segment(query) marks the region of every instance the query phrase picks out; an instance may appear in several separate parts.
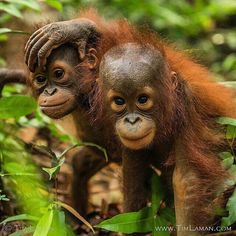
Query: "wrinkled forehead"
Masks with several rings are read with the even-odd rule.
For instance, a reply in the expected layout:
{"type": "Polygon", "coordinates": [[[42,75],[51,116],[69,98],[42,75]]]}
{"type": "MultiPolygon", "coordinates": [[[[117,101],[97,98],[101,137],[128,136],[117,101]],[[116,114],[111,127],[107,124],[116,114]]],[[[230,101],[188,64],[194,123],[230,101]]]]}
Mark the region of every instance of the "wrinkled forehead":
{"type": "Polygon", "coordinates": [[[107,52],[104,56],[100,65],[100,72],[99,76],[101,80],[104,87],[108,89],[113,89],[119,92],[131,93],[140,88],[146,86],[150,86],[157,82],[158,78],[161,78],[163,73],[166,71],[166,66],[163,57],[159,51],[149,46],[145,46],[132,43],[113,48],[107,52]]]}

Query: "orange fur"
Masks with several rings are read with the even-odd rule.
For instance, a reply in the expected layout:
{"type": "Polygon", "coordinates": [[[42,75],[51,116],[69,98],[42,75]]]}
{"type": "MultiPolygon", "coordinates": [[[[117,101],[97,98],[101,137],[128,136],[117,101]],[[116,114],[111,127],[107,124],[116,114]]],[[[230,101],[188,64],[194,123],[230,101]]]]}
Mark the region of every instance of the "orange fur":
{"type": "MultiPolygon", "coordinates": [[[[167,118],[162,120],[166,124],[165,133],[177,138],[171,148],[173,154],[166,158],[166,163],[175,163],[177,157],[176,150],[177,143],[179,143],[184,156],[182,157],[186,166],[186,170],[189,170],[196,174],[198,178],[192,183],[194,195],[192,199],[193,210],[191,211],[193,224],[198,225],[208,225],[212,223],[213,212],[209,212],[207,206],[214,199],[228,177],[228,174],[222,166],[218,156],[219,151],[225,146],[223,129],[216,123],[215,119],[221,116],[236,117],[236,112],[234,100],[235,92],[232,90],[216,83],[207,69],[195,62],[191,57],[169,45],[162,40],[154,33],[147,30],[140,30],[132,26],[125,20],[106,22],[92,10],[90,10],[81,15],[96,22],[98,28],[101,34],[99,45],[96,49],[99,62],[105,53],[113,47],[125,43],[132,42],[143,45],[148,44],[157,49],[162,53],[171,70],[176,72],[178,76],[187,86],[186,97],[182,94],[176,95],[170,94],[171,104],[165,104],[167,112],[175,106],[178,114],[171,113],[167,114],[167,118]],[[177,130],[180,125],[182,130],[177,130]],[[168,123],[168,118],[172,123],[168,123]]],[[[88,69],[87,73],[83,71],[84,80],[82,86],[89,86],[91,90],[91,83],[93,88],[90,93],[92,101],[96,101],[92,105],[91,112],[97,116],[97,113],[104,118],[102,107],[102,92],[96,82],[98,72],[97,68],[92,75],[88,69]]],[[[78,67],[86,69],[83,61],[78,67]]]]}

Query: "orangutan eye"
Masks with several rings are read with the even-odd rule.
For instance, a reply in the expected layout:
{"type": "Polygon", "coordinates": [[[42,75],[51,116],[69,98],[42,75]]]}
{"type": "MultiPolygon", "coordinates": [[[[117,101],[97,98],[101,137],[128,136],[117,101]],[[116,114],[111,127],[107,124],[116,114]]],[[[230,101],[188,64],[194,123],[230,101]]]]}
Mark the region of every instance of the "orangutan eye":
{"type": "Polygon", "coordinates": [[[149,98],[145,95],[143,95],[138,98],[138,102],[141,104],[145,104],[148,100],[149,98]]]}
{"type": "Polygon", "coordinates": [[[125,104],[125,100],[121,97],[117,97],[119,96],[115,97],[114,96],[114,100],[115,104],[120,106],[125,104]]]}
{"type": "Polygon", "coordinates": [[[46,79],[47,80],[45,76],[41,75],[37,75],[35,78],[35,79],[38,84],[42,84],[45,83],[46,79]]]}
{"type": "Polygon", "coordinates": [[[58,79],[61,79],[59,78],[63,77],[64,73],[64,70],[62,69],[56,69],[54,72],[54,76],[58,79]]]}

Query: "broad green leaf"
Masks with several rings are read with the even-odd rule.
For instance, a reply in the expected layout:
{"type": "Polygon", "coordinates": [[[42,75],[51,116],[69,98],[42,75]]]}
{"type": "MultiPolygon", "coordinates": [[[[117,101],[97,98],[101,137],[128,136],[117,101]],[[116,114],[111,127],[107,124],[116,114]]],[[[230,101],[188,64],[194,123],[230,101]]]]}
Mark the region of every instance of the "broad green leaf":
{"type": "Polygon", "coordinates": [[[24,115],[30,114],[36,110],[37,106],[36,102],[35,101],[32,97],[28,96],[18,95],[14,95],[16,96],[6,97],[0,98],[0,119],[17,118],[24,115]]]}
{"type": "Polygon", "coordinates": [[[236,126],[236,119],[235,119],[228,117],[221,117],[217,119],[217,121],[219,124],[226,125],[236,126]]]}
{"type": "Polygon", "coordinates": [[[10,14],[11,15],[15,16],[19,18],[22,18],[22,14],[21,13],[16,7],[14,4],[10,4],[2,3],[0,1],[0,10],[4,11],[10,14]]]}
{"type": "MultiPolygon", "coordinates": [[[[5,0],[10,3],[14,3],[22,5],[32,9],[36,11],[40,11],[41,10],[40,5],[36,2],[38,1],[32,0],[5,0]]],[[[52,0],[54,1],[56,0],[52,0]]]]}
{"type": "Polygon", "coordinates": [[[229,152],[222,152],[218,155],[221,157],[223,165],[224,165],[226,169],[230,168],[232,166],[234,162],[234,156],[229,152]]]}
{"type": "Polygon", "coordinates": [[[37,221],[38,219],[37,217],[26,214],[19,214],[21,215],[17,215],[9,217],[3,221],[1,222],[0,223],[1,224],[5,224],[12,221],[24,220],[33,221],[37,221]]]}
{"type": "Polygon", "coordinates": [[[59,211],[58,209],[54,209],[53,212],[53,218],[51,226],[47,236],[66,236],[66,230],[65,215],[63,211],[59,211]]]}
{"type": "Polygon", "coordinates": [[[51,209],[49,209],[41,218],[38,223],[36,227],[36,229],[33,235],[34,236],[47,236],[49,232],[50,228],[52,224],[53,216],[53,210],[51,209]]]}
{"type": "Polygon", "coordinates": [[[233,157],[233,155],[229,152],[222,152],[220,153],[219,154],[220,158],[223,160],[233,157]]]}
{"type": "MultiPolygon", "coordinates": [[[[55,202],[58,206],[62,207],[68,211],[78,219],[84,223],[87,227],[91,229],[94,234],[95,232],[91,224],[86,220],[73,208],[65,203],[61,202],[55,202]]],[[[69,227],[67,230],[71,231],[70,230],[69,227]]],[[[71,234],[70,231],[69,233],[71,234]]]]}
{"type": "Polygon", "coordinates": [[[110,219],[106,220],[95,226],[96,227],[105,229],[111,231],[125,233],[129,234],[132,233],[138,232],[142,233],[151,232],[153,228],[154,218],[153,220],[152,213],[152,208],[148,207],[144,208],[137,212],[133,212],[120,214],[115,216],[110,219]]]}
{"type": "Polygon", "coordinates": [[[175,220],[176,222],[174,210],[171,209],[167,207],[166,207],[161,209],[160,208],[159,213],[161,217],[162,218],[164,219],[173,225],[175,225],[175,220]]]}
{"type": "Polygon", "coordinates": [[[230,225],[236,222],[236,190],[235,190],[231,197],[229,199],[226,206],[226,210],[229,212],[229,216],[227,217],[223,217],[222,219],[221,226],[225,227],[230,225]]]}
{"type": "Polygon", "coordinates": [[[236,127],[234,126],[228,125],[226,129],[226,138],[229,139],[234,139],[236,136],[236,127]]]}

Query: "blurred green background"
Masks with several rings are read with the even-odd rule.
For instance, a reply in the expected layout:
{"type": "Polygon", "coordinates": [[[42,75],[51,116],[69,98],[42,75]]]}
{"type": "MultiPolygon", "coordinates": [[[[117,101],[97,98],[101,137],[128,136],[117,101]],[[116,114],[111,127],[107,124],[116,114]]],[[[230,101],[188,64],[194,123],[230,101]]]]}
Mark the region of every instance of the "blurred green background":
{"type": "MultiPolygon", "coordinates": [[[[58,0],[47,0],[43,1],[31,0],[0,0],[0,27],[4,28],[9,25],[16,29],[14,22],[18,21],[27,25],[32,33],[32,27],[30,28],[34,23],[49,21],[70,19],[76,16],[79,10],[88,7],[94,7],[103,17],[111,19],[125,17],[137,25],[146,25],[159,33],[164,38],[171,42],[176,43],[179,48],[193,54],[200,62],[208,67],[216,75],[216,79],[236,80],[236,0],[153,0],[58,0]]],[[[0,37],[2,49],[7,37],[2,30],[0,37]]],[[[1,55],[0,64],[6,66],[4,60],[5,54],[0,50],[1,55]]],[[[17,30],[25,30],[25,27],[21,28],[22,24],[17,24],[17,30]]]]}

